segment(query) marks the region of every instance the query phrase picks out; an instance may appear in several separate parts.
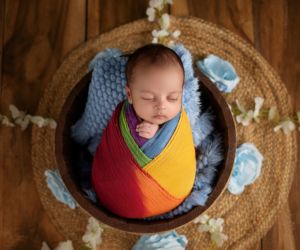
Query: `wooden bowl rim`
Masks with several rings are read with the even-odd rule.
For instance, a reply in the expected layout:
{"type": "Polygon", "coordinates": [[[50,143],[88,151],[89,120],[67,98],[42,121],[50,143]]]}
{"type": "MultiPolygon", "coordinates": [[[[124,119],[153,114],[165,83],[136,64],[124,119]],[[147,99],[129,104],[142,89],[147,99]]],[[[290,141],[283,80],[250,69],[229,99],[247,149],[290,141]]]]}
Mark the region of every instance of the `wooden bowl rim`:
{"type": "Polygon", "coordinates": [[[71,176],[70,171],[63,156],[63,133],[66,120],[66,114],[76,97],[91,78],[92,72],[87,73],[72,90],[65,102],[60,113],[57,128],[55,134],[55,153],[58,165],[58,169],[62,179],[66,187],[78,204],[86,212],[100,221],[116,229],[127,232],[136,234],[157,233],[172,230],[181,227],[190,222],[203,213],[215,203],[226,189],[228,183],[232,172],[235,157],[236,143],[236,131],[234,119],[224,97],[214,84],[196,67],[194,67],[195,76],[201,81],[203,85],[211,94],[219,106],[226,124],[226,134],[228,139],[227,144],[227,150],[225,153],[223,168],[221,173],[213,190],[210,194],[205,206],[198,206],[193,208],[188,212],[170,219],[150,221],[145,221],[141,219],[131,219],[119,217],[101,210],[87,199],[76,185],[71,176]]]}

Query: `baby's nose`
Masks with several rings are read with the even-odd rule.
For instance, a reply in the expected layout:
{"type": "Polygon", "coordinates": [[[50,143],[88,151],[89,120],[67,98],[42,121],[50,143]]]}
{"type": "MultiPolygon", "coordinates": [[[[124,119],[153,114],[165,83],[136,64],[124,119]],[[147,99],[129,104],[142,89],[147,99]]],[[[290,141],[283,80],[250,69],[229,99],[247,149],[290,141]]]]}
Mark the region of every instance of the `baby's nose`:
{"type": "Polygon", "coordinates": [[[158,108],[156,109],[165,109],[166,107],[166,105],[164,101],[158,101],[158,103],[156,107],[158,108]]]}

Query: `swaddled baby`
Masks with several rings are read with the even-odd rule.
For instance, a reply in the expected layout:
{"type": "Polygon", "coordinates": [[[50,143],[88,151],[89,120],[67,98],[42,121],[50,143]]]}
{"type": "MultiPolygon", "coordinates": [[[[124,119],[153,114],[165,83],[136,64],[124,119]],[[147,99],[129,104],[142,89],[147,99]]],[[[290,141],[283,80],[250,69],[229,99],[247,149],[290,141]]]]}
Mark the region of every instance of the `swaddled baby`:
{"type": "Polygon", "coordinates": [[[92,183],[101,204],[115,214],[129,218],[143,218],[161,214],[171,210],[180,204],[189,194],[192,189],[196,172],[196,160],[191,127],[186,113],[182,104],[182,99],[184,79],[184,68],[178,55],[171,49],[159,44],[149,44],[138,49],[129,56],[126,67],[127,83],[125,87],[127,99],[118,104],[103,134],[94,156],[92,171],[92,183]]]}
{"type": "MultiPolygon", "coordinates": [[[[184,72],[182,62],[174,51],[162,45],[147,45],[137,50],[128,60],[126,69],[127,81],[125,88],[129,103],[133,105],[128,108],[133,111],[138,119],[139,124],[137,124],[136,129],[139,136],[148,139],[154,136],[154,135],[163,123],[174,118],[179,113],[182,102],[182,95],[184,79],[184,72]]],[[[141,138],[137,137],[138,141],[141,138]]]]}

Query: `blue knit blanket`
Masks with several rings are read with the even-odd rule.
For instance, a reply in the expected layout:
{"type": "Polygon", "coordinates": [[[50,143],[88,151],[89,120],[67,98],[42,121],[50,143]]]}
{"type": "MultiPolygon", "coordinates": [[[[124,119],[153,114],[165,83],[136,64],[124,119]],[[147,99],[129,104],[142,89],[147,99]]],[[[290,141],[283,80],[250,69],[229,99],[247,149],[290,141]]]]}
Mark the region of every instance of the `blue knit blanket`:
{"type": "MultiPolygon", "coordinates": [[[[192,129],[194,143],[200,153],[197,159],[197,168],[196,177],[193,189],[190,195],[176,208],[169,212],[162,215],[146,219],[148,220],[170,218],[189,211],[192,207],[205,204],[213,188],[218,166],[223,159],[222,139],[219,133],[213,127],[214,111],[210,108],[206,110],[201,109],[199,84],[198,79],[194,76],[192,56],[190,52],[181,44],[176,44],[171,47],[178,55],[181,59],[184,67],[185,77],[182,102],[188,116],[192,129]]],[[[93,71],[86,104],[84,111],[81,117],[71,128],[71,136],[77,143],[87,148],[89,152],[93,155],[101,138],[102,133],[111,117],[118,103],[126,98],[125,87],[126,81],[125,70],[127,59],[119,49],[113,48],[108,48],[96,55],[94,59],[90,62],[89,69],[93,71]]],[[[85,167],[84,179],[81,179],[81,186],[87,195],[87,197],[96,202],[97,200],[88,179],[91,166],[85,162],[80,163],[85,167]]]]}

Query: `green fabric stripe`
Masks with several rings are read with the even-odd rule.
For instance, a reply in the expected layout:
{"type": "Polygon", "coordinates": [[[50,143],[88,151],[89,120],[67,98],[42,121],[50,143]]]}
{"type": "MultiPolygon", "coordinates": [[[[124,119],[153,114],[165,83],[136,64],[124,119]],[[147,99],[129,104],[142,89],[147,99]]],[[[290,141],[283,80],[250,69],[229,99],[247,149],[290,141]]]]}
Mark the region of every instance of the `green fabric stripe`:
{"type": "Polygon", "coordinates": [[[138,162],[139,166],[143,168],[145,165],[149,163],[152,159],[148,158],[139,147],[136,143],[130,132],[130,130],[128,126],[125,114],[125,108],[126,102],[124,102],[124,104],[122,106],[119,118],[119,123],[122,135],[126,143],[135,159],[138,162]]]}

